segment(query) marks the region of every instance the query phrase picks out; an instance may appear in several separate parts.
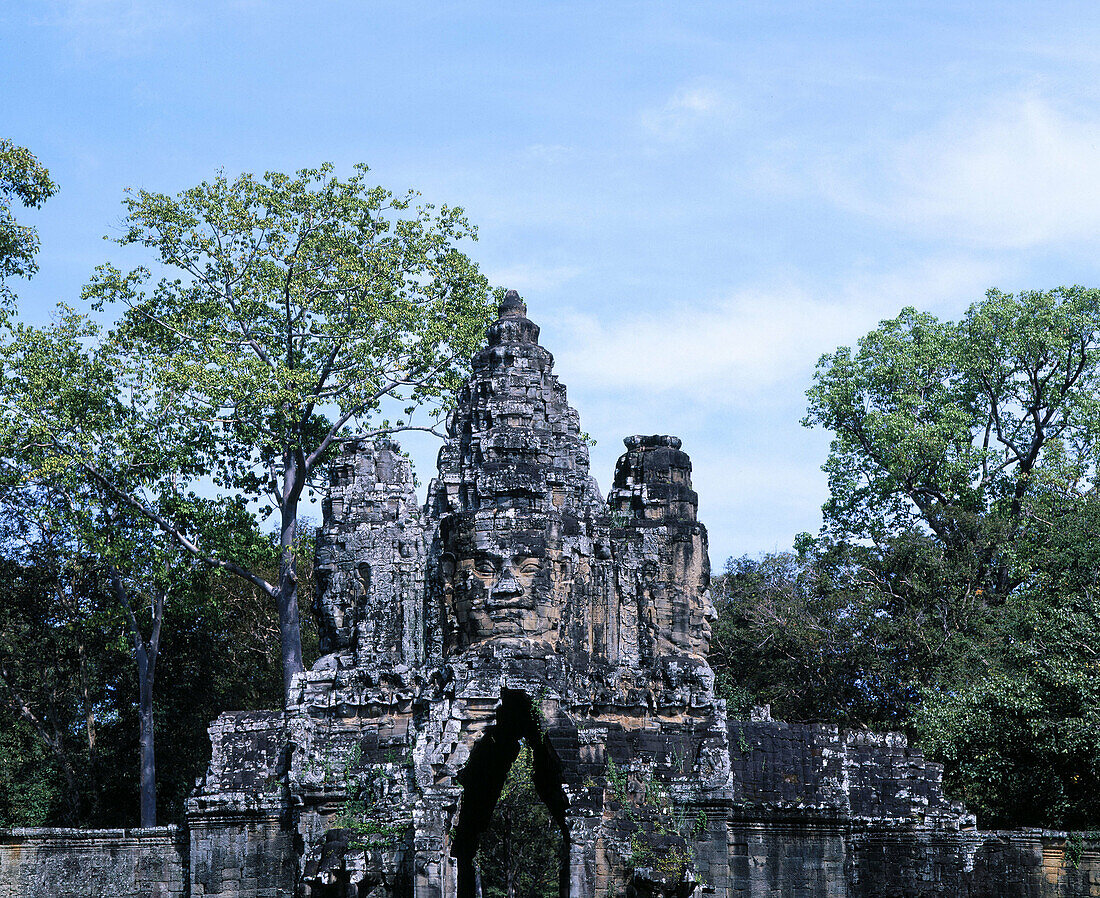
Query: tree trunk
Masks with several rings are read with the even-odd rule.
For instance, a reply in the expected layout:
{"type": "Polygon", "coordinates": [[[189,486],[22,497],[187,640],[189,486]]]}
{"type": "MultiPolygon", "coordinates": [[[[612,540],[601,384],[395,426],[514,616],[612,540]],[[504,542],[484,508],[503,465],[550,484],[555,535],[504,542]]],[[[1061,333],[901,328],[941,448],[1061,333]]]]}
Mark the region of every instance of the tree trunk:
{"type": "Polygon", "coordinates": [[[515,854],[513,842],[510,838],[505,838],[504,843],[504,847],[506,878],[506,892],[507,898],[516,898],[516,888],[515,875],[519,860],[515,854]]]}
{"type": "Polygon", "coordinates": [[[131,604],[129,593],[118,570],[111,565],[110,570],[111,580],[117,601],[124,610],[130,630],[138,672],[139,702],[140,824],[142,828],[154,827],[156,823],[156,800],[153,689],[160,634],[163,621],[166,595],[165,590],[157,590],[152,601],[152,633],[147,643],[144,638],[131,604]]]}
{"type": "Polygon", "coordinates": [[[290,701],[292,683],[295,675],[303,670],[303,665],[298,602],[298,584],[295,561],[297,517],[297,496],[286,499],[282,513],[282,522],[280,540],[278,603],[281,648],[284,682],[284,705],[290,701]]]}
{"type": "Polygon", "coordinates": [[[142,828],[156,827],[156,791],[153,702],[153,681],[155,670],[155,655],[151,660],[145,648],[141,647],[136,651],[139,681],[140,759],[140,815],[142,828]]]}
{"type": "Polygon", "coordinates": [[[94,817],[98,815],[100,805],[98,781],[98,761],[96,747],[96,734],[94,704],[91,699],[87,671],[86,648],[82,637],[78,644],[78,651],[81,691],[84,715],[87,747],[87,783],[88,793],[91,797],[91,813],[94,817]]]}

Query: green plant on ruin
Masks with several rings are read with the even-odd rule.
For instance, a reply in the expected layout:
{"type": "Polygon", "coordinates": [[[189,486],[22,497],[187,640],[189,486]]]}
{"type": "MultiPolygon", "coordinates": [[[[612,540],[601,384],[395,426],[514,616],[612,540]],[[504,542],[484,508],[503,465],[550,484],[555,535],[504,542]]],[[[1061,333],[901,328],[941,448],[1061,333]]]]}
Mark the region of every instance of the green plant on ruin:
{"type": "Polygon", "coordinates": [[[670,752],[670,761],[673,768],[680,776],[687,776],[691,771],[691,756],[687,749],[681,745],[675,745],[670,752]]]}
{"type": "Polygon", "coordinates": [[[531,714],[532,722],[539,736],[540,740],[547,736],[547,732],[544,721],[545,711],[545,704],[551,694],[549,688],[546,684],[542,684],[536,693],[532,701],[531,710],[531,714]]]}
{"type": "Polygon", "coordinates": [[[638,782],[638,789],[632,790],[627,772],[609,757],[607,761],[606,778],[609,791],[634,829],[630,839],[630,854],[626,863],[632,868],[650,867],[663,874],[680,877],[697,861],[694,840],[707,830],[706,813],[701,808],[693,820],[688,820],[686,803],[673,801],[669,788],[655,777],[652,768],[638,782]],[[655,844],[665,837],[677,837],[685,840],[683,845],[661,844],[659,852],[655,844]]]}
{"type": "Polygon", "coordinates": [[[1079,867],[1082,857],[1084,844],[1082,834],[1078,832],[1071,832],[1067,837],[1065,842],[1064,857],[1064,864],[1067,869],[1075,869],[1079,867]]]}
{"type": "Polygon", "coordinates": [[[612,511],[610,515],[610,521],[612,529],[621,529],[627,526],[631,519],[630,514],[620,511],[612,511]]]}
{"type": "Polygon", "coordinates": [[[358,837],[350,843],[356,847],[366,849],[391,845],[401,839],[406,834],[407,824],[390,822],[381,809],[381,799],[398,780],[398,773],[391,766],[407,766],[387,760],[384,765],[369,763],[361,766],[362,748],[356,744],[350,751],[344,767],[344,790],[347,796],[336,818],[337,827],[348,829],[358,837]]]}

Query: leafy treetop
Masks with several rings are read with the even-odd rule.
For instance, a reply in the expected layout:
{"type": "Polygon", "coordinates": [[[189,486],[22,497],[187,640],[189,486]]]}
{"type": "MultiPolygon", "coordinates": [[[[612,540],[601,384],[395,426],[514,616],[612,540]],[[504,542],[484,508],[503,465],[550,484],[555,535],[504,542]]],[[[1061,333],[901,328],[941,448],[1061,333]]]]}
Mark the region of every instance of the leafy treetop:
{"type": "Polygon", "coordinates": [[[17,223],[12,212],[13,204],[17,201],[26,208],[37,208],[58,190],[47,170],[30,151],[13,143],[10,139],[0,137],[0,303],[8,305],[14,300],[10,288],[3,284],[4,280],[12,276],[29,277],[37,271],[35,257],[40,244],[35,228],[17,223]]]}

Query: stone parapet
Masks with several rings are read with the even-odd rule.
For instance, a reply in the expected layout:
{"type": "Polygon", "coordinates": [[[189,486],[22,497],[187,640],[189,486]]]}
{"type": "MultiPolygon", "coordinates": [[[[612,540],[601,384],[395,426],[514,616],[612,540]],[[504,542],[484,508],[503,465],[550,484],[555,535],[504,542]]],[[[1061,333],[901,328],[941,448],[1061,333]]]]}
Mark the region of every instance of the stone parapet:
{"type": "Polygon", "coordinates": [[[925,760],[919,749],[911,748],[903,734],[842,730],[834,726],[766,720],[735,720],[728,723],[734,804],[749,813],[755,808],[792,810],[805,815],[838,814],[851,821],[902,821],[950,829],[973,828],[975,820],[960,804],[947,799],[942,792],[942,766],[925,760]]]}
{"type": "Polygon", "coordinates": [[[0,832],[0,898],[184,898],[189,895],[188,846],[186,833],[175,826],[141,829],[113,829],[89,830],[62,828],[19,828],[0,832]]]}

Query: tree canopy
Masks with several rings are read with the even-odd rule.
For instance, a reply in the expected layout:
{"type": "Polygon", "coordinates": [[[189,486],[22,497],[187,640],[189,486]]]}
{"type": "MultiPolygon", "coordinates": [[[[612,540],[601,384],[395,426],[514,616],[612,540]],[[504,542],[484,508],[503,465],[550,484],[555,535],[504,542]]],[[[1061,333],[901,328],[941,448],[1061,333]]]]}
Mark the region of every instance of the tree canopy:
{"type": "Polygon", "coordinates": [[[843,346],[819,361],[804,423],[834,433],[825,467],[830,487],[821,534],[798,538],[795,552],[733,560],[716,583],[719,614],[712,655],[720,688],[742,714],[754,703],[772,702],[775,716],[906,730],[932,757],[946,763],[945,782],[988,825],[1085,825],[1099,822],[1100,757],[1096,708],[1096,561],[1100,556],[1096,486],[1100,443],[1100,290],[1073,287],[1009,294],[992,290],[954,323],[909,308],[864,336],[854,349],[843,346]]]}
{"type": "Polygon", "coordinates": [[[954,560],[969,559],[965,587],[1004,596],[1020,578],[1010,547],[1050,494],[1080,494],[1091,489],[1100,436],[1100,291],[1074,287],[1014,295],[992,290],[955,325],[908,308],[861,339],[856,352],[843,347],[819,360],[805,424],[830,429],[835,436],[825,466],[831,494],[824,508],[826,532],[844,540],[867,540],[876,543],[910,530],[929,532],[954,560]]]}
{"type": "Polygon", "coordinates": [[[45,620],[48,633],[29,641],[69,685],[60,690],[37,683],[32,659],[15,639],[0,640],[0,699],[15,727],[8,741],[21,759],[44,757],[66,787],[59,790],[27,764],[0,766],[0,775],[41,811],[12,821],[121,822],[109,779],[139,786],[142,825],[152,825],[159,805],[177,808],[203,762],[205,724],[224,706],[219,698],[247,691],[246,707],[268,692],[257,671],[217,676],[235,685],[204,698],[180,689],[173,672],[201,665],[213,642],[226,647],[221,658],[247,656],[252,634],[234,647],[208,629],[232,611],[263,630],[262,612],[275,609],[284,696],[304,662],[298,604],[301,585],[309,587],[311,534],[299,532],[299,505],[340,440],[410,429],[431,430],[479,342],[491,311],[489,286],[459,246],[475,235],[459,210],[414,204],[415,194],[396,196],[365,183],[365,166],[343,181],[324,166],[288,175],[220,177],[174,197],[143,191],[126,199],[127,229],[119,242],[147,246],[160,276],[103,265],[84,291],[87,312],[62,305],[46,326],[31,326],[7,315],[0,355],[0,508],[28,548],[0,553],[13,567],[9,626],[16,635],[45,620]],[[111,634],[112,662],[104,668],[84,659],[97,627],[111,634]],[[167,726],[174,737],[167,752],[167,799],[157,793],[162,765],[152,736],[167,726]],[[274,546],[260,534],[260,521],[274,509],[278,523],[274,546]],[[142,762],[120,779],[118,760],[123,747],[142,762]],[[190,706],[193,732],[182,738],[178,724],[190,706]],[[117,663],[128,654],[138,676],[124,676],[117,663]],[[105,741],[124,722],[132,728],[124,739],[105,741]],[[35,577],[49,588],[42,598],[27,585],[35,577]],[[60,656],[75,648],[81,660],[75,667],[60,656]],[[165,715],[164,689],[179,707],[165,715]],[[103,689],[120,702],[105,704],[103,689]]]}
{"type": "Polygon", "coordinates": [[[9,139],[0,137],[0,305],[9,306],[15,296],[5,281],[11,277],[29,277],[37,271],[36,255],[39,247],[38,232],[31,226],[21,224],[14,218],[13,207],[15,201],[28,208],[36,208],[56,192],[57,186],[52,180],[47,170],[28,149],[16,145],[9,139]]]}
{"type": "Polygon", "coordinates": [[[277,173],[229,179],[223,175],[173,197],[142,191],[127,197],[124,243],[146,246],[162,276],[154,282],[148,267],[126,272],[103,265],[83,293],[97,311],[111,304],[120,317],[108,332],[85,316],[65,309],[49,328],[17,327],[6,349],[4,407],[12,429],[44,456],[43,470],[79,469],[113,500],[156,526],[181,549],[209,566],[239,575],[277,600],[286,690],[303,666],[298,611],[299,503],[312,488],[327,456],[349,430],[357,438],[410,429],[436,430],[445,400],[461,381],[491,314],[487,282],[459,246],[475,235],[459,209],[414,204],[415,193],[399,196],[367,184],[365,165],[343,181],[327,165],[291,176],[277,173]],[[214,543],[197,518],[185,515],[203,484],[278,515],[279,575],[268,578],[243,563],[232,547],[214,543]]]}

